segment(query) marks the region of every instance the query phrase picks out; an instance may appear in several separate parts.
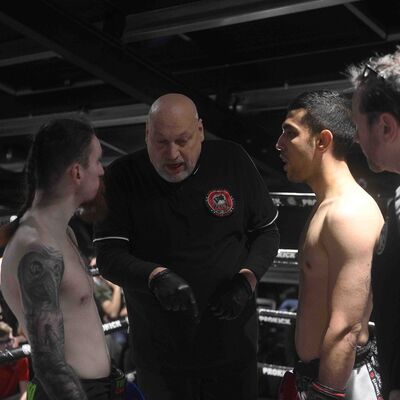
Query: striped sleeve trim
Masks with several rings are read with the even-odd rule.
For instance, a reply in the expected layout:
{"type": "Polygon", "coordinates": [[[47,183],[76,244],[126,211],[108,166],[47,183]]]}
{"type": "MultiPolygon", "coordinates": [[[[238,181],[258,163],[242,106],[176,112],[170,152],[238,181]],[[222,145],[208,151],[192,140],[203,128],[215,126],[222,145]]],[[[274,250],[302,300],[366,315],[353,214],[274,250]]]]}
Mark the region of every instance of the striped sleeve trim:
{"type": "Polygon", "coordinates": [[[105,236],[107,237],[102,237],[93,239],[93,243],[106,240],[123,240],[128,242],[130,241],[129,238],[116,236],[105,236]]]}
{"type": "Polygon", "coordinates": [[[264,225],[251,230],[248,230],[248,232],[253,232],[257,230],[259,230],[267,227],[273,224],[278,217],[279,213],[278,209],[276,213],[276,214],[272,220],[266,224],[264,225]]]}

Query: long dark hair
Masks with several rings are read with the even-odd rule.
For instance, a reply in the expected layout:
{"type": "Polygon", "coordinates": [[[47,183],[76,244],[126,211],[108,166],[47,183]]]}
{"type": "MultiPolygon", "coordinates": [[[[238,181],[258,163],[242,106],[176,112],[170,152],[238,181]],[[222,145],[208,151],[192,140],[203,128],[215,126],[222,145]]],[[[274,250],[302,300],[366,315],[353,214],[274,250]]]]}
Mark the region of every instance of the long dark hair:
{"type": "Polygon", "coordinates": [[[19,220],[27,210],[31,207],[35,194],[36,190],[41,190],[46,193],[51,193],[54,189],[55,185],[65,171],[68,166],[75,162],[80,162],[85,168],[88,164],[91,141],[94,135],[94,130],[88,121],[81,119],[55,119],[40,127],[39,131],[35,136],[29,151],[25,166],[25,200],[17,215],[17,219],[10,223],[0,228],[0,247],[4,247],[13,235],[18,226],[19,220]]]}

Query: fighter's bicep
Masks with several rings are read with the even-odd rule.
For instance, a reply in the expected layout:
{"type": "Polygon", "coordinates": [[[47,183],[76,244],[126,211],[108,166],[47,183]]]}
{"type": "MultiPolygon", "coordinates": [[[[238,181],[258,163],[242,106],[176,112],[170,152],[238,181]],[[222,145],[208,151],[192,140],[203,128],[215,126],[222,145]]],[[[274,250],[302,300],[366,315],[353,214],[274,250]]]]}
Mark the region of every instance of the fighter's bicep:
{"type": "Polygon", "coordinates": [[[363,312],[370,295],[370,275],[373,250],[376,240],[378,227],[375,222],[376,230],[369,222],[362,218],[355,215],[350,219],[339,219],[333,228],[329,231],[328,238],[327,250],[329,262],[328,273],[330,304],[333,310],[337,311],[344,307],[347,316],[357,315],[363,312]],[[348,311],[352,309],[354,313],[348,311]]]}
{"type": "Polygon", "coordinates": [[[18,277],[23,305],[26,325],[30,342],[35,352],[35,361],[37,366],[43,364],[48,363],[50,358],[58,358],[62,355],[64,339],[63,317],[60,309],[59,300],[59,293],[61,281],[64,270],[64,265],[61,253],[49,247],[41,246],[29,251],[22,257],[18,267],[18,277]]]}
{"type": "Polygon", "coordinates": [[[369,213],[363,210],[359,212],[348,212],[337,213],[328,218],[324,232],[324,244],[327,251],[331,267],[330,270],[334,273],[347,268],[354,269],[356,265],[362,269],[369,268],[371,262],[374,249],[378,239],[383,220],[379,214],[372,212],[369,213]]]}
{"type": "Polygon", "coordinates": [[[332,284],[330,288],[328,301],[330,318],[330,325],[343,328],[360,326],[371,302],[371,294],[370,275],[367,269],[359,268],[359,264],[355,265],[349,265],[341,270],[339,274],[332,279],[332,284]]]}
{"type": "Polygon", "coordinates": [[[49,247],[42,246],[27,252],[21,259],[18,266],[18,279],[25,313],[31,314],[39,310],[54,310],[59,308],[59,290],[64,270],[64,263],[61,253],[49,247]]]}

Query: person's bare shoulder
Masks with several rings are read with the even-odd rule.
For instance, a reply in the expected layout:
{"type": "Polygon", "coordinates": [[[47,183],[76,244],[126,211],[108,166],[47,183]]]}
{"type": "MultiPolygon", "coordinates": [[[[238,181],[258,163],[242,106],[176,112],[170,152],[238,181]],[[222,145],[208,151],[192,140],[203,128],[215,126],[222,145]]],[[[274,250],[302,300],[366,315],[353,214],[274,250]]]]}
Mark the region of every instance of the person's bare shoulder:
{"type": "Polygon", "coordinates": [[[327,217],[336,221],[344,220],[344,222],[350,223],[359,219],[363,219],[367,221],[374,221],[378,223],[383,222],[382,214],[375,200],[363,189],[358,185],[353,185],[341,196],[337,198],[337,200],[333,202],[327,214],[327,217]]]}
{"type": "Polygon", "coordinates": [[[22,223],[18,228],[6,248],[3,257],[3,268],[8,270],[12,273],[17,273],[17,267],[23,256],[29,252],[39,250],[39,249],[49,245],[44,238],[43,234],[40,231],[34,224],[22,223]]]}
{"type": "Polygon", "coordinates": [[[365,246],[370,247],[376,244],[384,221],[382,214],[375,200],[365,191],[361,187],[354,185],[350,190],[332,202],[327,211],[324,226],[324,233],[325,242],[329,244],[330,241],[336,241],[340,242],[345,246],[346,241],[351,246],[357,245],[361,248],[365,246]]]}

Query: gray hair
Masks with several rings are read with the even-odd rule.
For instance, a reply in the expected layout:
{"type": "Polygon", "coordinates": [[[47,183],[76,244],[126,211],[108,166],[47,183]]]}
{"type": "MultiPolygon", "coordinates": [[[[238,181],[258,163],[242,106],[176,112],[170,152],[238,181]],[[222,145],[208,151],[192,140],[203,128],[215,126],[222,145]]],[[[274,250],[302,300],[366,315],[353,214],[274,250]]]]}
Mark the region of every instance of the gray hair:
{"type": "Polygon", "coordinates": [[[370,123],[382,112],[388,112],[394,115],[400,122],[400,47],[399,45],[394,53],[381,56],[376,55],[365,61],[357,65],[350,65],[347,69],[347,74],[354,87],[360,93],[360,111],[368,115],[368,119],[370,123]]]}

